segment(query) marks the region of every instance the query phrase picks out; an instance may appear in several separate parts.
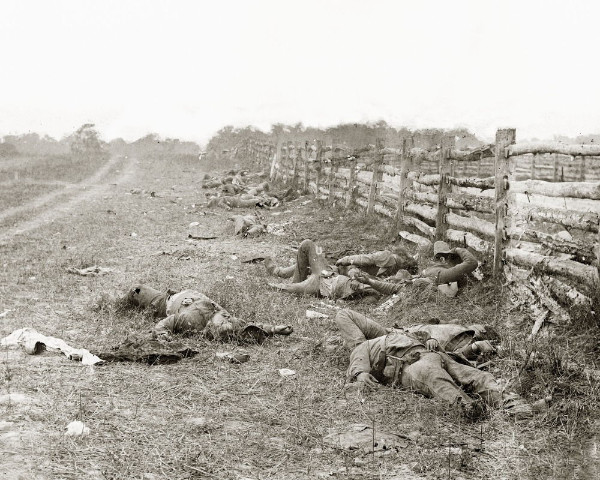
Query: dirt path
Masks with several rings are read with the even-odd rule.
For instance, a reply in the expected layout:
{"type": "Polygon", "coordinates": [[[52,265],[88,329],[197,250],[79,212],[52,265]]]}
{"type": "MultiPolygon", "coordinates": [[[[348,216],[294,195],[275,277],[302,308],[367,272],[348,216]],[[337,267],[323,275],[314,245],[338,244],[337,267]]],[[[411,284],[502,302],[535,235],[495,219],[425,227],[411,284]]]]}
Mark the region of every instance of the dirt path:
{"type": "Polygon", "coordinates": [[[15,226],[0,233],[0,243],[5,242],[15,236],[29,232],[71,211],[78,205],[100,195],[110,187],[106,180],[111,179],[115,182],[124,183],[132,178],[135,168],[135,162],[131,158],[124,160],[118,156],[114,156],[92,175],[81,182],[73,184],[67,184],[65,188],[36,198],[26,204],[6,209],[0,213],[0,222],[13,216],[32,210],[44,209],[28,220],[22,222],[15,226]],[[117,166],[121,160],[125,162],[117,178],[111,178],[111,170],[117,166]],[[56,204],[52,204],[55,200],[59,200],[56,204]],[[61,199],[62,195],[66,198],[61,199]]]}

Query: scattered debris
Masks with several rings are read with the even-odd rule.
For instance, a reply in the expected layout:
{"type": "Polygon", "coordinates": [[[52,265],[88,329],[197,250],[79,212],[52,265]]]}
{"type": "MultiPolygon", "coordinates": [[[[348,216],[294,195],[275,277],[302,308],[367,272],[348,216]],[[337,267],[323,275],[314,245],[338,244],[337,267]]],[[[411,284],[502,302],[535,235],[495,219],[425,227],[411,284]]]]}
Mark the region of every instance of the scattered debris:
{"type": "Polygon", "coordinates": [[[0,318],[2,318],[8,315],[8,314],[11,310],[8,309],[4,311],[5,312],[0,313],[0,318]]]}
{"type": "Polygon", "coordinates": [[[273,224],[269,224],[267,227],[266,232],[276,236],[284,236],[287,234],[285,230],[285,227],[291,224],[293,222],[282,222],[284,223],[273,224]]]}
{"type": "Polygon", "coordinates": [[[329,315],[313,310],[308,309],[307,311],[306,309],[306,318],[309,319],[322,319],[329,318],[329,315]]]}
{"type": "Polygon", "coordinates": [[[284,377],[294,376],[296,373],[296,371],[290,369],[284,368],[283,369],[279,369],[278,371],[281,376],[284,377]]]}
{"type": "Polygon", "coordinates": [[[248,362],[250,358],[250,355],[242,353],[235,354],[230,352],[217,352],[215,355],[218,359],[223,361],[227,361],[234,364],[240,364],[248,362]]]}
{"type": "Polygon", "coordinates": [[[137,237],[137,234],[134,232],[133,232],[129,235],[132,237],[137,237]]]}
{"type": "Polygon", "coordinates": [[[148,334],[133,334],[128,336],[118,345],[114,347],[100,351],[94,350],[96,354],[106,362],[123,362],[121,361],[146,363],[150,365],[159,365],[175,363],[185,358],[189,358],[195,356],[198,352],[197,346],[189,343],[182,339],[172,339],[168,342],[160,341],[148,334]]]}
{"type": "Polygon", "coordinates": [[[189,225],[190,228],[196,227],[196,226],[200,225],[200,223],[196,221],[197,222],[191,222],[189,225]]]}
{"type": "Polygon", "coordinates": [[[215,235],[211,234],[195,234],[189,233],[188,236],[189,239],[204,240],[208,240],[215,239],[219,238],[215,235]]]}
{"type": "Polygon", "coordinates": [[[69,423],[67,427],[67,431],[65,435],[70,436],[86,436],[90,434],[90,430],[83,422],[79,421],[74,421],[69,423]]]}
{"type": "Polygon", "coordinates": [[[371,426],[364,424],[354,424],[344,429],[330,429],[330,433],[323,438],[324,443],[330,446],[340,448],[344,450],[361,450],[365,453],[370,453],[373,451],[392,450],[393,448],[397,452],[401,448],[407,448],[409,440],[404,436],[387,432],[376,428],[374,432],[371,426]]]}
{"type": "Polygon", "coordinates": [[[396,304],[401,300],[401,296],[396,294],[393,294],[390,298],[385,301],[380,305],[374,309],[375,312],[380,313],[384,313],[388,311],[396,304]]]}
{"type": "Polygon", "coordinates": [[[95,265],[83,269],[79,269],[72,267],[66,268],[66,272],[76,274],[82,276],[103,276],[113,271],[109,268],[100,267],[95,265]]]}
{"type": "Polygon", "coordinates": [[[233,217],[234,223],[234,234],[244,237],[253,237],[261,235],[267,231],[267,227],[257,215],[246,215],[245,216],[237,215],[233,217]]]}
{"type": "Polygon", "coordinates": [[[14,331],[6,337],[0,340],[0,346],[13,347],[22,347],[27,354],[33,355],[41,353],[44,349],[60,351],[71,360],[80,361],[85,365],[92,365],[103,362],[103,360],[85,349],[75,349],[59,338],[46,336],[39,333],[34,328],[23,328],[14,331]]]}
{"type": "Polygon", "coordinates": [[[246,257],[241,260],[241,263],[258,263],[262,261],[266,258],[266,255],[262,254],[260,255],[250,255],[246,257]]]}

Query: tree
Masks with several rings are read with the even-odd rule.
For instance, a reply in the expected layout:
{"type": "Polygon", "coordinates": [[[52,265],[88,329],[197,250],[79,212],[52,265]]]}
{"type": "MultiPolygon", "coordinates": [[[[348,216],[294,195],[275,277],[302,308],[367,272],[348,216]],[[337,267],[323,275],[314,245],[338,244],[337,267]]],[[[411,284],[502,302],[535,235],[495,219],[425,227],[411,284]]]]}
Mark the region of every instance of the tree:
{"type": "Polygon", "coordinates": [[[71,135],[70,140],[71,152],[76,155],[96,155],[103,152],[102,143],[99,137],[98,131],[94,127],[96,125],[89,123],[84,124],[71,135]]]}

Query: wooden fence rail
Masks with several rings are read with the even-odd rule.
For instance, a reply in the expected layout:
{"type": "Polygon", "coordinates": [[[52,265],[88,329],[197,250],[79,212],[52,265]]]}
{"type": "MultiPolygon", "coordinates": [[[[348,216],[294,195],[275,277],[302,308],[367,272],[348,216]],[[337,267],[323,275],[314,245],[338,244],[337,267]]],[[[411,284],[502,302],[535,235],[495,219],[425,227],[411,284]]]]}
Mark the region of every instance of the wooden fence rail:
{"type": "Polygon", "coordinates": [[[497,132],[495,145],[487,145],[473,152],[460,151],[454,148],[454,138],[445,138],[438,150],[431,152],[418,148],[410,148],[411,140],[404,139],[400,148],[386,147],[380,138],[375,144],[356,149],[335,143],[324,146],[322,141],[282,142],[275,145],[253,143],[244,150],[261,166],[271,166],[271,178],[298,185],[300,175],[302,188],[348,208],[354,206],[365,208],[368,214],[380,214],[390,217],[397,226],[400,237],[423,248],[431,247],[433,240],[443,239],[492,257],[493,274],[498,278],[507,267],[533,271],[542,278],[553,278],[552,287],[557,293],[572,289],[575,293],[568,297],[580,301],[596,294],[600,286],[600,146],[553,143],[515,143],[515,129],[504,129],[497,132]]]}

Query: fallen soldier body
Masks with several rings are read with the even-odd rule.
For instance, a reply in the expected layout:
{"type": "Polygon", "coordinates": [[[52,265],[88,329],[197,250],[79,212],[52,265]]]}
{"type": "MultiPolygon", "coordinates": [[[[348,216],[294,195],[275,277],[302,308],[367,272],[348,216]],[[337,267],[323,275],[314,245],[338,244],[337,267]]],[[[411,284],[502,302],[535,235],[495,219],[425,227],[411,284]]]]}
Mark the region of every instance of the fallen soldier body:
{"type": "Polygon", "coordinates": [[[467,282],[467,275],[478,268],[478,261],[471,252],[463,248],[451,249],[446,242],[438,241],[434,245],[434,263],[425,269],[415,277],[397,275],[391,278],[384,280],[373,278],[366,274],[360,274],[355,277],[356,280],[369,286],[380,293],[388,295],[398,293],[408,284],[419,286],[435,286],[443,294],[449,297],[456,296],[460,288],[465,286],[467,282]]]}
{"type": "Polygon", "coordinates": [[[377,293],[374,289],[364,283],[356,281],[353,277],[362,270],[376,274],[392,274],[404,268],[414,268],[416,264],[415,260],[408,254],[394,253],[387,251],[376,252],[372,254],[351,256],[338,260],[338,266],[329,266],[320,248],[312,240],[304,240],[298,248],[296,262],[288,267],[277,267],[271,257],[265,258],[265,268],[269,274],[283,278],[292,278],[292,283],[269,284],[272,288],[297,294],[322,296],[333,299],[346,299],[356,295],[367,295],[377,293]]]}
{"type": "Polygon", "coordinates": [[[201,334],[207,338],[223,340],[231,339],[261,341],[267,336],[278,335],[288,335],[293,332],[293,328],[287,325],[251,324],[233,316],[222,307],[200,292],[187,290],[178,293],[168,292],[161,292],[145,285],[136,285],[130,289],[127,295],[128,301],[135,306],[152,309],[156,317],[165,317],[155,325],[153,332],[157,338],[168,339],[174,334],[201,334]]]}
{"type": "Polygon", "coordinates": [[[450,333],[451,329],[438,332],[443,339],[439,340],[431,336],[428,331],[421,326],[413,327],[414,331],[392,329],[388,330],[376,322],[357,312],[350,310],[340,310],[335,320],[346,346],[352,350],[350,356],[350,365],[347,372],[347,380],[373,389],[381,385],[403,386],[430,397],[440,398],[453,405],[457,405],[468,418],[476,419],[485,413],[485,405],[495,408],[501,408],[510,414],[529,415],[533,412],[530,406],[516,394],[506,394],[491,374],[480,370],[464,362],[460,362],[444,351],[442,344],[459,349],[470,335],[463,335],[461,340],[454,345],[447,343],[461,337],[450,333]],[[461,387],[468,389],[476,398],[471,398],[461,387]]]}

